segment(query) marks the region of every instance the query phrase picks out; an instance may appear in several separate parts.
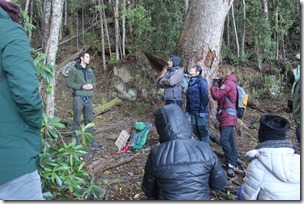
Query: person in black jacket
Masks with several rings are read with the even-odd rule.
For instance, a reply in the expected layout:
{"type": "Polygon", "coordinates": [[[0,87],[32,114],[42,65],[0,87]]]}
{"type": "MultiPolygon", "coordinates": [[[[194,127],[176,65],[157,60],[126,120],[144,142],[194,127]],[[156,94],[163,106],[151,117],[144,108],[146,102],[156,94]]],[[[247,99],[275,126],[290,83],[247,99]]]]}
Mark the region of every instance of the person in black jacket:
{"type": "Polygon", "coordinates": [[[226,175],[217,156],[207,143],[193,139],[190,125],[186,115],[178,105],[174,104],[169,104],[161,107],[157,112],[155,118],[155,123],[157,131],[159,135],[159,144],[152,147],[145,166],[145,171],[142,184],[142,189],[149,200],[210,200],[210,189],[218,191],[224,187],[228,182],[226,175]]]}

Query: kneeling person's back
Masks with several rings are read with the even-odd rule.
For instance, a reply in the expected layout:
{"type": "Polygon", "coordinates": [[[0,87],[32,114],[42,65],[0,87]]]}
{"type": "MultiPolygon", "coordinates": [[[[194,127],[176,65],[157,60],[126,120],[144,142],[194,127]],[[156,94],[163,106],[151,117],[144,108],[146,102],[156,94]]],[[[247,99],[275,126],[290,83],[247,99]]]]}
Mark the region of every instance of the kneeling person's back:
{"type": "Polygon", "coordinates": [[[192,134],[189,122],[185,114],[180,107],[174,104],[169,104],[160,108],[156,114],[155,119],[155,123],[159,136],[159,140],[160,144],[153,147],[148,157],[145,169],[145,174],[143,179],[142,188],[149,199],[162,200],[210,200],[210,189],[218,191],[225,186],[228,182],[226,175],[222,168],[220,161],[208,144],[203,142],[192,139],[192,134]]]}

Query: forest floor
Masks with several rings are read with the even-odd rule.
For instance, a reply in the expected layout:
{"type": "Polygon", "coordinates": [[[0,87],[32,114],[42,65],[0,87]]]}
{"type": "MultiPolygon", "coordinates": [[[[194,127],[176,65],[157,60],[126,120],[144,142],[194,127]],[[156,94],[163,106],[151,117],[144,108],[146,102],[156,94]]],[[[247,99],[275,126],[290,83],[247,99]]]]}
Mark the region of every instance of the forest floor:
{"type": "MultiPolygon", "coordinates": [[[[140,121],[154,124],[154,114],[164,102],[160,101],[154,105],[137,102],[128,103],[124,102],[114,106],[109,110],[99,115],[94,117],[95,138],[97,142],[103,145],[100,149],[91,149],[84,159],[89,167],[93,162],[102,159],[107,162],[108,167],[116,163],[130,159],[130,161],[116,167],[108,168],[103,171],[95,173],[95,177],[105,191],[100,200],[146,200],[146,197],[142,191],[141,186],[146,160],[152,145],[158,143],[158,134],[152,130],[148,136],[145,148],[137,152],[118,153],[118,149],[114,144],[121,131],[133,127],[135,121],[140,121]]],[[[299,153],[299,145],[294,137],[295,126],[290,113],[286,112],[287,101],[275,100],[271,98],[267,98],[260,101],[261,107],[257,108],[247,107],[246,113],[243,119],[243,121],[247,128],[243,129],[241,133],[236,131],[236,141],[239,158],[247,165],[249,161],[245,157],[245,153],[254,148],[257,144],[257,134],[259,126],[259,119],[262,115],[267,113],[276,114],[286,118],[291,122],[291,128],[287,133],[287,137],[291,140],[295,148],[299,153]]],[[[71,91],[65,85],[66,78],[60,74],[56,89],[57,94],[56,103],[56,114],[63,119],[71,117],[72,109],[72,102],[71,91]]],[[[237,188],[242,182],[243,174],[236,174],[234,178],[229,178],[229,186],[216,195],[213,191],[211,194],[212,200],[235,200],[237,188]]],[[[108,79],[96,70],[95,75],[98,85],[95,90],[94,104],[100,104],[106,91],[105,83],[108,79]]],[[[221,146],[214,142],[210,144],[224,165],[224,159],[221,146]]],[[[70,139],[69,133],[66,138],[70,139]]]]}

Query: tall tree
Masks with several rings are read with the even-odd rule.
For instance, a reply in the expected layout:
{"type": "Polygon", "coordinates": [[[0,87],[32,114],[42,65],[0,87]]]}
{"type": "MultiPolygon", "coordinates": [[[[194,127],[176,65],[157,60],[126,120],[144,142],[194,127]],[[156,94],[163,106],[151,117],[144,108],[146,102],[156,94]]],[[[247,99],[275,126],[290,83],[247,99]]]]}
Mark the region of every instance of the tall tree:
{"type": "MultiPolygon", "coordinates": [[[[62,21],[63,6],[64,0],[52,0],[51,20],[48,39],[47,44],[46,50],[47,56],[47,60],[51,65],[55,65],[56,63],[56,57],[58,48],[59,34],[60,29],[62,21]]],[[[56,73],[56,69],[54,69],[53,72],[53,77],[50,82],[51,87],[51,92],[47,94],[46,102],[45,107],[46,105],[46,113],[49,117],[53,117],[54,116],[55,104],[55,93],[56,79],[55,77],[56,73]]]]}
{"type": "Polygon", "coordinates": [[[119,0],[116,0],[115,3],[115,42],[116,46],[115,48],[116,56],[116,60],[117,62],[120,58],[120,54],[119,49],[120,45],[120,41],[119,38],[120,40],[119,29],[120,31],[119,26],[119,0]]]}
{"type": "MultiPolygon", "coordinates": [[[[203,74],[209,82],[216,74],[220,60],[222,40],[225,21],[226,16],[234,0],[201,0],[199,1],[190,1],[188,12],[185,19],[182,32],[181,32],[179,40],[177,53],[181,55],[184,67],[190,67],[197,64],[203,67],[203,74]]],[[[212,111],[217,107],[214,102],[210,104],[211,113],[214,115],[216,111],[212,111]]]]}

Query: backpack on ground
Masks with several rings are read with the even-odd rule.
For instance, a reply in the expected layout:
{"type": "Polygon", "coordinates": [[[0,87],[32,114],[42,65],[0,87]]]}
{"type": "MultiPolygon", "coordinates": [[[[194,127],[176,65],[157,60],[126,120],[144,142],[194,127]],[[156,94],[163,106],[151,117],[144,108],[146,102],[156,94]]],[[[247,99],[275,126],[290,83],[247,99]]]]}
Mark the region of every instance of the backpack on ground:
{"type": "Polygon", "coordinates": [[[134,127],[135,128],[132,134],[130,142],[130,146],[131,150],[136,151],[142,149],[145,144],[147,140],[147,137],[150,131],[150,129],[145,123],[141,122],[135,122],[134,127]]]}
{"type": "MultiPolygon", "coordinates": [[[[247,107],[248,97],[248,95],[242,87],[238,84],[236,84],[237,92],[237,97],[236,112],[237,117],[241,119],[244,115],[247,107]]],[[[229,97],[225,96],[228,100],[228,101],[232,106],[232,103],[229,97]]]]}

